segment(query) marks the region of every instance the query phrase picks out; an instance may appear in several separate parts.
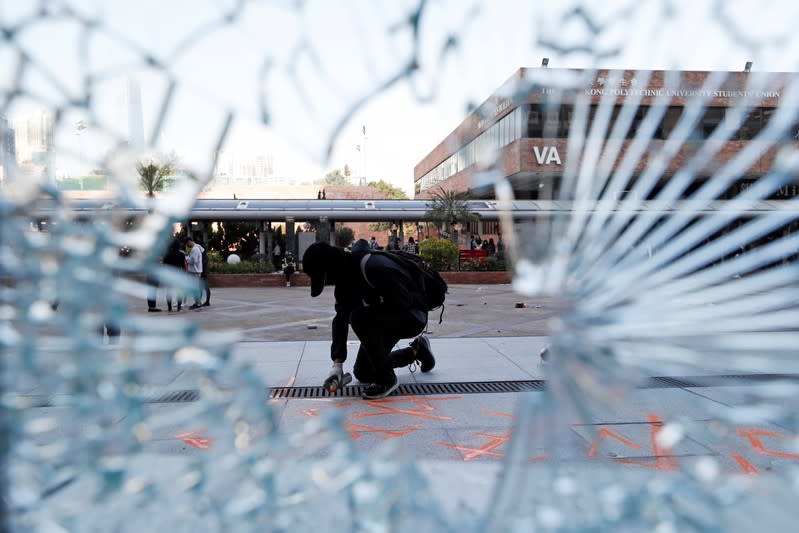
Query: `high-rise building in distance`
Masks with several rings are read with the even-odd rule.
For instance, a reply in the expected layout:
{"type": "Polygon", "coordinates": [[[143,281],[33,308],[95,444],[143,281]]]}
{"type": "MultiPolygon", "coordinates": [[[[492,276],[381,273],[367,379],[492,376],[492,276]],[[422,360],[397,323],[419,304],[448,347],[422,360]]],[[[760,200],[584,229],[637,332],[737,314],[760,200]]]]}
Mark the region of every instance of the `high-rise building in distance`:
{"type": "Polygon", "coordinates": [[[6,117],[0,117],[0,183],[4,183],[7,180],[13,178],[16,165],[16,154],[14,130],[6,117]]]}
{"type": "Polygon", "coordinates": [[[52,180],[55,175],[55,154],[53,140],[53,115],[46,111],[36,111],[26,116],[15,119],[13,125],[17,169],[24,174],[39,176],[45,176],[52,180]]]}

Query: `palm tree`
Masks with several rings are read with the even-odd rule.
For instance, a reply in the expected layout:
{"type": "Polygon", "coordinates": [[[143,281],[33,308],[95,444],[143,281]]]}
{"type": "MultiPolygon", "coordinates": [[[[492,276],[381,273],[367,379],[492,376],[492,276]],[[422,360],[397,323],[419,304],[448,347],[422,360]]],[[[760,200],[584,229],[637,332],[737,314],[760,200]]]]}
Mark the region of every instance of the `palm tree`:
{"type": "Polygon", "coordinates": [[[172,161],[161,163],[152,159],[146,163],[138,162],[136,166],[137,171],[140,177],[140,187],[145,190],[148,196],[153,197],[155,193],[163,190],[166,183],[166,178],[174,173],[175,167],[172,161]]]}
{"type": "Polygon", "coordinates": [[[432,204],[425,213],[426,218],[436,222],[439,229],[443,229],[448,232],[452,241],[457,243],[457,234],[454,230],[454,226],[459,223],[462,224],[478,220],[478,214],[470,210],[466,202],[471,196],[470,191],[461,192],[451,191],[447,191],[440,187],[438,191],[433,192],[433,200],[432,204]]]}

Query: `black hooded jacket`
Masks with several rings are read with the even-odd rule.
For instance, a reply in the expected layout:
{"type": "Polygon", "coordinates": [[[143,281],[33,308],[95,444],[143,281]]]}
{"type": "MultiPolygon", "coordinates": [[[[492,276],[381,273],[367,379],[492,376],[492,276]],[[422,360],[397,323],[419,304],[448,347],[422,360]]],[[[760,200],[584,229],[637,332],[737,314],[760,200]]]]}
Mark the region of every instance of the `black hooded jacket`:
{"type": "Polygon", "coordinates": [[[163,263],[177,268],[185,271],[186,254],[181,251],[181,243],[174,239],[170,244],[166,254],[162,258],[163,263]]]}
{"type": "Polygon", "coordinates": [[[427,311],[423,296],[409,273],[401,266],[391,259],[380,254],[370,254],[368,242],[362,239],[353,244],[352,251],[346,258],[346,271],[333,276],[336,281],[334,293],[336,314],[333,320],[331,355],[335,358],[346,358],[346,346],[350,322],[350,315],[354,309],[365,305],[374,306],[380,305],[399,316],[403,314],[410,314],[423,325],[427,322],[427,311]],[[368,281],[364,278],[361,267],[362,260],[368,281]]]}

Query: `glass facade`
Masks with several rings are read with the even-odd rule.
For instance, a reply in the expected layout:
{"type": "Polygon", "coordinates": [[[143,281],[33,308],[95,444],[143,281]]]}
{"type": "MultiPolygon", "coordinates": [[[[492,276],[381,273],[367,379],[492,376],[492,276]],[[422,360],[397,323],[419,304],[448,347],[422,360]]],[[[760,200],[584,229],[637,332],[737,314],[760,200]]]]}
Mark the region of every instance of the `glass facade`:
{"type": "MultiPolygon", "coordinates": [[[[428,189],[477,163],[487,164],[493,161],[499,149],[521,138],[568,138],[574,111],[573,105],[564,105],[553,109],[541,104],[519,106],[434,168],[419,180],[420,192],[428,189]]],[[[753,140],[765,128],[775,109],[758,107],[752,109],[741,126],[728,140],[753,140]]],[[[698,142],[709,138],[726,116],[727,107],[708,107],[697,122],[694,131],[686,142],[698,142]]],[[[667,140],[677,124],[684,110],[683,106],[670,106],[664,114],[653,136],[657,140],[667,140]]],[[[622,138],[633,139],[649,111],[649,107],[643,106],[638,109],[631,125],[622,138]]],[[[622,109],[622,105],[615,105],[606,132],[608,139],[616,135],[614,128],[615,122],[622,109]]],[[[590,105],[588,126],[589,131],[599,105],[590,105]]],[[[789,141],[799,140],[799,124],[791,130],[789,141]]]]}
{"type": "Polygon", "coordinates": [[[420,181],[420,190],[423,191],[433,187],[439,183],[477,163],[487,164],[493,161],[498,150],[511,143],[522,138],[523,112],[524,107],[518,107],[488,128],[477,137],[468,143],[429,172],[420,181]]]}

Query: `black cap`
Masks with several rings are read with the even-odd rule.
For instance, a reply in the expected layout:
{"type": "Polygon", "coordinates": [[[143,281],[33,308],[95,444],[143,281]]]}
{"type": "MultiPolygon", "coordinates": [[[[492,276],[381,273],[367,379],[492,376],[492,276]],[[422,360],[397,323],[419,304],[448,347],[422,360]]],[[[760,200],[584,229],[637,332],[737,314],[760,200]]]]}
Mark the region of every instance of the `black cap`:
{"type": "Polygon", "coordinates": [[[328,244],[323,242],[317,242],[308,247],[303,256],[302,263],[303,272],[311,278],[311,296],[315,297],[322,293],[325,285],[326,277],[326,266],[331,256],[334,252],[333,248],[328,244]]]}

